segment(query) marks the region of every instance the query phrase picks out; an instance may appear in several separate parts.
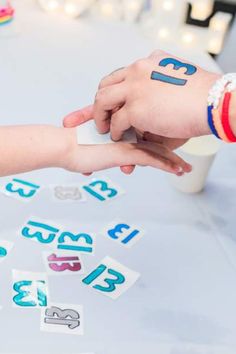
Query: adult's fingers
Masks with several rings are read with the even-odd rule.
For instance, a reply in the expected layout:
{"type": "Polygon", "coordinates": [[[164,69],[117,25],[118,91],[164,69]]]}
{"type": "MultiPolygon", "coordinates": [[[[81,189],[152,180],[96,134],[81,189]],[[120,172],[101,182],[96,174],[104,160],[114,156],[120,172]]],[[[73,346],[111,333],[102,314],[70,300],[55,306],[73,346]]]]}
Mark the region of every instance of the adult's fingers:
{"type": "Polygon", "coordinates": [[[129,117],[126,109],[125,106],[122,108],[121,108],[114,113],[111,117],[110,130],[112,139],[115,141],[120,141],[125,131],[129,129],[131,126],[129,121],[129,117]]]}
{"type": "Polygon", "coordinates": [[[64,118],[63,122],[63,126],[67,128],[71,128],[79,125],[84,123],[89,120],[93,118],[93,105],[89,105],[89,106],[83,108],[77,111],[71,113],[64,118]]]}
{"type": "Polygon", "coordinates": [[[114,85],[120,83],[125,80],[127,73],[127,68],[121,68],[114,71],[110,74],[106,76],[101,80],[99,85],[99,89],[109,86],[114,85]]]}
{"type": "Polygon", "coordinates": [[[126,98],[126,86],[122,83],[107,87],[106,87],[98,91],[95,99],[94,108],[94,117],[99,133],[106,133],[109,131],[110,125],[109,119],[110,113],[113,110],[124,105],[126,98]]]}

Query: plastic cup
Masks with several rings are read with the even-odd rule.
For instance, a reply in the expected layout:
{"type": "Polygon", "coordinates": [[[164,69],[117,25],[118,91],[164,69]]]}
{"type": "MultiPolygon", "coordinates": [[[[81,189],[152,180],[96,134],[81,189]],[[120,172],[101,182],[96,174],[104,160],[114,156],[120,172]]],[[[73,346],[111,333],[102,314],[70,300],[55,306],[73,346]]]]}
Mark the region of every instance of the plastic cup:
{"type": "Polygon", "coordinates": [[[170,176],[170,181],[173,186],[180,191],[184,193],[196,193],[200,192],[204,189],[209,172],[216,155],[221,145],[220,141],[213,136],[209,135],[190,139],[187,143],[177,150],[177,154],[183,158],[186,161],[192,165],[193,169],[191,173],[187,173],[180,177],[173,175],[170,176]]]}

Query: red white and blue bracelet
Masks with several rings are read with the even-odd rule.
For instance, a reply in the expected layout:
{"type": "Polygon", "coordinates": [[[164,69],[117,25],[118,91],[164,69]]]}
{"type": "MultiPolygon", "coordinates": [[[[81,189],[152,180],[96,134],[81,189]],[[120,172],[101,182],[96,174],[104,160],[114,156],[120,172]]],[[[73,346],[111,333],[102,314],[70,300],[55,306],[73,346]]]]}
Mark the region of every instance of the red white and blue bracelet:
{"type": "Polygon", "coordinates": [[[233,132],[230,125],[230,114],[229,114],[232,92],[236,90],[236,73],[228,73],[230,74],[223,75],[213,86],[209,92],[208,101],[207,99],[208,105],[207,111],[208,115],[208,123],[210,128],[212,132],[217,138],[229,143],[236,142],[236,137],[233,132]],[[219,107],[221,101],[223,102],[221,112],[219,107]]]}

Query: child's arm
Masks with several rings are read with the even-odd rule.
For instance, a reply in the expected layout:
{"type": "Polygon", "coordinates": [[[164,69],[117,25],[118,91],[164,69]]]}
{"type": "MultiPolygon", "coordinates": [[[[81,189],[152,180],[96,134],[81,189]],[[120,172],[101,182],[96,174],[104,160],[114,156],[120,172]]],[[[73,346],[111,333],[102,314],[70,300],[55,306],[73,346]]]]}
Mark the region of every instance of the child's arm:
{"type": "Polygon", "coordinates": [[[171,151],[161,145],[151,146],[147,143],[137,144],[120,143],[104,145],[77,145],[76,130],[73,128],[68,129],[42,125],[33,125],[31,126],[9,126],[0,128],[0,176],[4,176],[13,174],[26,172],[32,170],[51,167],[57,167],[66,169],[70,171],[84,173],[97,171],[103,169],[119,166],[135,164],[140,165],[147,165],[165,170],[165,171],[178,174],[182,171],[189,171],[189,165],[179,158],[171,151]]]}
{"type": "Polygon", "coordinates": [[[69,145],[71,130],[65,132],[64,129],[51,126],[41,125],[30,125],[28,126],[6,126],[0,128],[0,174],[1,176],[24,172],[47,167],[63,167],[63,164],[68,155],[70,147],[69,145]]]}

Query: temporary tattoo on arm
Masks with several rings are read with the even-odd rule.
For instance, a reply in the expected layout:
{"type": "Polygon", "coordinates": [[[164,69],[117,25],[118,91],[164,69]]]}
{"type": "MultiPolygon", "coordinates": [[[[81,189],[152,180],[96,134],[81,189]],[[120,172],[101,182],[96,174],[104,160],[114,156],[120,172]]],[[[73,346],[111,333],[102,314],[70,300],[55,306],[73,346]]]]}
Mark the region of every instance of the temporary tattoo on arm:
{"type": "MultiPolygon", "coordinates": [[[[173,65],[173,70],[179,71],[182,67],[186,69],[184,73],[184,75],[192,75],[196,73],[197,69],[194,65],[186,63],[184,63],[176,59],[172,58],[165,58],[160,61],[159,66],[164,67],[165,67],[169,65],[173,65]]],[[[153,71],[151,74],[151,79],[175,85],[183,86],[186,85],[187,81],[186,79],[182,79],[163,74],[163,73],[157,71],[153,71]]]]}

